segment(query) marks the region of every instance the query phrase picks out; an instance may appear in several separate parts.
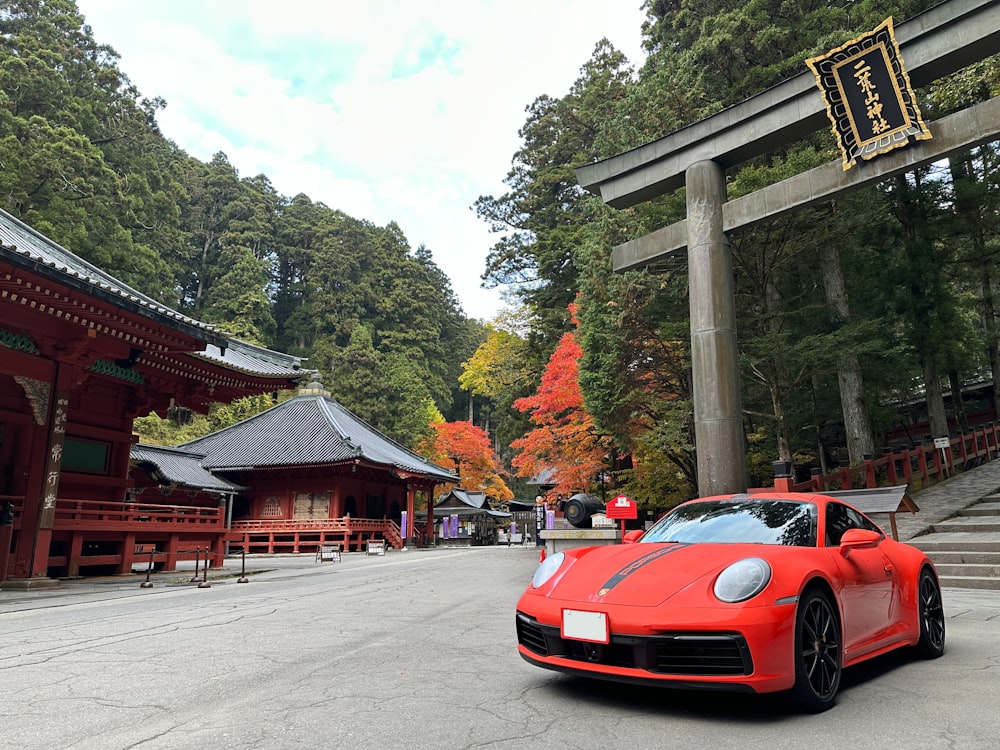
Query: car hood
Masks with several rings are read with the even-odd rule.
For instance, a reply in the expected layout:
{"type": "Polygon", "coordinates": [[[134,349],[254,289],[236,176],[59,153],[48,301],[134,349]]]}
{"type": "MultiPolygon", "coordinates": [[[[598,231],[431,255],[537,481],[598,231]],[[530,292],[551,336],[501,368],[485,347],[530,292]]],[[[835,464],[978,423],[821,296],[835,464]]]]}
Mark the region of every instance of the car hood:
{"type": "Polygon", "coordinates": [[[723,544],[642,543],[591,548],[585,551],[567,551],[568,562],[548,593],[549,598],[571,602],[585,602],[656,607],[685,589],[702,589],[707,596],[717,574],[731,563],[749,557],[768,557],[768,551],[777,548],[753,544],[723,544]]]}

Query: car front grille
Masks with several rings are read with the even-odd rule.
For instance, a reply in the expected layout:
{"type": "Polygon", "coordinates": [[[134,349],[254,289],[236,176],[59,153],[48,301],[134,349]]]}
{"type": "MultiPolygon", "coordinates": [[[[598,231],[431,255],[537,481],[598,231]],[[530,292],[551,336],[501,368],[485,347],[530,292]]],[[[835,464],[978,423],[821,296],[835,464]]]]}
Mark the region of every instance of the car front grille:
{"type": "Polygon", "coordinates": [[[561,638],[559,627],[546,626],[519,612],[516,617],[518,642],[528,650],[541,656],[555,656],[590,663],[644,670],[652,673],[687,676],[745,676],[753,673],[752,659],[745,640],[740,634],[718,633],[666,633],[649,636],[630,636],[612,633],[609,644],[597,644],[561,638]]]}

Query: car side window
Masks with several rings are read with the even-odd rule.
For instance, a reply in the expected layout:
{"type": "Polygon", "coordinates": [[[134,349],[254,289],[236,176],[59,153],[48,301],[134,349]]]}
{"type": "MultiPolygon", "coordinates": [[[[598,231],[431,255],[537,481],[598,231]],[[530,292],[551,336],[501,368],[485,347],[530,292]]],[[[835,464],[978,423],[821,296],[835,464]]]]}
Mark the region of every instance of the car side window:
{"type": "Polygon", "coordinates": [[[879,527],[860,513],[840,503],[828,503],[826,514],[826,546],[839,546],[843,533],[849,529],[864,529],[880,533],[879,527]]]}
{"type": "Polygon", "coordinates": [[[845,531],[852,527],[847,507],[839,503],[829,503],[826,507],[826,545],[832,547],[839,546],[842,537],[845,531]]]}
{"type": "Polygon", "coordinates": [[[852,525],[848,528],[858,528],[876,532],[882,533],[880,528],[868,518],[852,508],[845,508],[852,525]]]}

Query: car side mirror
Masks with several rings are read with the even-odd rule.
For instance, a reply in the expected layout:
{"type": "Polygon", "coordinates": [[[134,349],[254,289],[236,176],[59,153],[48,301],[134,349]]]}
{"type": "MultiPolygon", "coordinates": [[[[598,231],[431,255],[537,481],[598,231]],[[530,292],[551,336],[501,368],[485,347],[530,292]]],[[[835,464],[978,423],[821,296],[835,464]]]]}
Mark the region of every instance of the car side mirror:
{"type": "Polygon", "coordinates": [[[882,536],[880,533],[866,529],[855,529],[846,530],[841,538],[840,549],[844,557],[848,556],[851,550],[858,549],[871,549],[876,547],[882,542],[882,536]]]}
{"type": "Polygon", "coordinates": [[[640,529],[632,530],[625,533],[622,540],[623,544],[632,544],[636,542],[642,535],[644,531],[640,529]]]}

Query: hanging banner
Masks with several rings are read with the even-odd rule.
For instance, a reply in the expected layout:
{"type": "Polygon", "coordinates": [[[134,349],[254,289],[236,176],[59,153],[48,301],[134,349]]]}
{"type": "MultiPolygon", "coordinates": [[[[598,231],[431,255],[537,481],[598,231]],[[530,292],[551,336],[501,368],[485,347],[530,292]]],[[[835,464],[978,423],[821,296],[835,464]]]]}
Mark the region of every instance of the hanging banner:
{"type": "Polygon", "coordinates": [[[824,99],[833,130],[842,154],[842,166],[845,171],[856,165],[858,159],[868,160],[894,149],[909,145],[912,141],[931,139],[931,134],[922,120],[894,35],[891,16],[875,29],[823,55],[805,60],[813,72],[824,99]]]}

